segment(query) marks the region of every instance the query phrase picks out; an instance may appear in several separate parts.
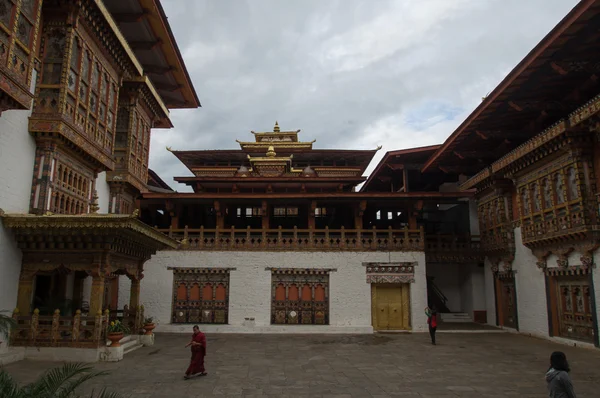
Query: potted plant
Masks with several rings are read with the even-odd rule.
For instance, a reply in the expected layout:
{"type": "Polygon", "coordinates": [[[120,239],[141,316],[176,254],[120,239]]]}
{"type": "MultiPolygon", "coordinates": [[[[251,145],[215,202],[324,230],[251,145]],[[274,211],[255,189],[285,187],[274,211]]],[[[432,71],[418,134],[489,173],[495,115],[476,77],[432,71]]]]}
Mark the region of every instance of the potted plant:
{"type": "Polygon", "coordinates": [[[124,333],[125,334],[131,333],[130,332],[126,325],[117,320],[111,322],[107,329],[108,334],[108,338],[111,342],[110,347],[119,347],[120,345],[119,341],[124,337],[124,333]]]}
{"type": "Polygon", "coordinates": [[[151,335],[156,326],[155,325],[153,321],[153,317],[146,317],[144,323],[143,329],[145,330],[145,335],[151,335]]]}

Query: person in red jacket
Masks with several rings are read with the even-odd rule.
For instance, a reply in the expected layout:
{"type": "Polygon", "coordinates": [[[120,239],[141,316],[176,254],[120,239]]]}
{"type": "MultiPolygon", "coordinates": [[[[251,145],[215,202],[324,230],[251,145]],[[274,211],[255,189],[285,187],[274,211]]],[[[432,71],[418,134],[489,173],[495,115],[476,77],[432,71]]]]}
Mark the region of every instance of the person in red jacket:
{"type": "Polygon", "coordinates": [[[437,328],[437,311],[435,307],[430,308],[426,306],[425,313],[427,316],[427,322],[429,327],[429,331],[431,339],[433,345],[436,345],[436,340],[435,335],[437,328]]]}
{"type": "Polygon", "coordinates": [[[184,378],[188,379],[194,376],[204,376],[207,374],[205,370],[204,363],[204,358],[206,354],[206,338],[204,334],[200,331],[197,325],[193,327],[193,332],[192,340],[185,346],[187,347],[191,346],[191,361],[189,366],[185,374],[184,378]]]}

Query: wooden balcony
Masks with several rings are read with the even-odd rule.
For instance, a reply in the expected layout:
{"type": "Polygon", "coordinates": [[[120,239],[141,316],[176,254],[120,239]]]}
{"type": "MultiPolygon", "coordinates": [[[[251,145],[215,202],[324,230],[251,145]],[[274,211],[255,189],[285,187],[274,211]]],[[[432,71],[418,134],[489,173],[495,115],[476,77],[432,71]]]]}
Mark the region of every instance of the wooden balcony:
{"type": "Polygon", "coordinates": [[[426,237],[425,244],[426,262],[451,263],[478,263],[484,261],[484,252],[482,251],[480,235],[433,235],[426,237]]]}
{"type": "Polygon", "coordinates": [[[193,229],[186,228],[182,229],[158,229],[181,243],[179,250],[245,251],[424,251],[424,230],[394,229],[317,229],[281,229],[237,229],[233,228],[225,229],[193,229]]]}
{"type": "Polygon", "coordinates": [[[129,328],[132,334],[142,333],[144,318],[144,307],[140,306],[135,309],[129,309],[126,305],[124,310],[111,313],[107,310],[94,316],[89,316],[77,310],[74,316],[61,316],[59,309],[55,310],[53,315],[40,315],[37,309],[30,315],[23,315],[16,309],[13,314],[13,318],[17,323],[16,329],[11,332],[11,346],[61,347],[90,348],[99,348],[107,345],[107,328],[111,321],[119,320],[129,328]]]}

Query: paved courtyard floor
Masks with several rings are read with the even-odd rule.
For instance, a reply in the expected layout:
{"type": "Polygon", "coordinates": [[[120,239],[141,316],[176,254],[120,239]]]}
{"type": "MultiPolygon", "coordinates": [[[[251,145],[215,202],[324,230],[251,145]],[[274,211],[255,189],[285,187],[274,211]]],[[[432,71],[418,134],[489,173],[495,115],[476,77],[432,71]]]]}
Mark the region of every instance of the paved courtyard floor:
{"type": "MultiPolygon", "coordinates": [[[[550,353],[555,350],[564,350],[571,364],[575,388],[579,397],[597,397],[600,386],[600,351],[562,346],[545,341],[507,333],[493,334],[474,333],[462,334],[439,333],[439,345],[431,346],[426,334],[408,334],[352,336],[312,335],[208,335],[207,376],[190,380],[181,379],[189,360],[189,351],[184,346],[190,338],[186,335],[156,334],[156,346],[142,348],[127,355],[123,361],[116,363],[97,363],[95,368],[110,371],[111,375],[93,381],[85,390],[107,385],[113,390],[132,397],[208,397],[212,396],[335,397],[382,397],[397,396],[440,397],[547,397],[544,377],[550,353]]],[[[23,361],[5,367],[18,382],[27,383],[56,363],[23,361]]]]}

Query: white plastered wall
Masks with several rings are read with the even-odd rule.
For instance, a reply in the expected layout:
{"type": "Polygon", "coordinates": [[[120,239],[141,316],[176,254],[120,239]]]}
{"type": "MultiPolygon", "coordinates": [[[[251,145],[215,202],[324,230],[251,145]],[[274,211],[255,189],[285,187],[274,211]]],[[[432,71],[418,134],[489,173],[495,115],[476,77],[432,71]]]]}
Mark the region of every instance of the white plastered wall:
{"type": "MultiPolygon", "coordinates": [[[[35,161],[35,141],[28,131],[28,121],[31,111],[10,110],[3,112],[0,116],[0,209],[7,213],[28,213],[29,209],[33,169],[35,161]]],[[[12,312],[16,305],[19,277],[21,265],[21,254],[11,233],[2,227],[0,219],[0,311],[6,310],[12,312]]],[[[0,363],[7,363],[10,359],[2,359],[2,354],[6,354],[8,349],[5,337],[0,335],[0,359],[0,363]]],[[[36,75],[34,70],[32,81],[32,90],[33,92],[36,75]]]]}
{"type": "MultiPolygon", "coordinates": [[[[145,315],[154,317],[159,324],[156,331],[189,332],[189,325],[170,325],[173,288],[173,273],[168,267],[236,268],[230,274],[229,305],[229,325],[203,325],[203,330],[210,332],[299,332],[332,332],[371,333],[371,286],[366,281],[364,262],[419,262],[415,269],[415,283],[411,283],[411,323],[413,331],[424,331],[427,325],[423,310],[427,302],[424,253],[323,252],[211,252],[189,251],[162,251],[146,263],[141,288],[141,301],[145,308],[145,315]],[[337,269],[329,274],[329,326],[271,326],[271,273],[267,267],[286,268],[316,268],[337,269]],[[245,318],[254,318],[253,323],[245,318]]],[[[124,292],[123,301],[127,297],[124,292]]]]}
{"type": "Polygon", "coordinates": [[[98,213],[104,214],[109,213],[110,199],[110,189],[108,184],[106,181],[106,172],[101,172],[103,173],[99,173],[96,179],[95,186],[97,192],[98,198],[98,204],[99,208],[98,213]]]}

